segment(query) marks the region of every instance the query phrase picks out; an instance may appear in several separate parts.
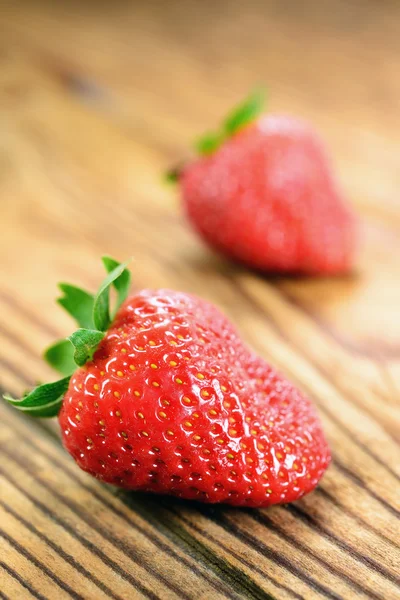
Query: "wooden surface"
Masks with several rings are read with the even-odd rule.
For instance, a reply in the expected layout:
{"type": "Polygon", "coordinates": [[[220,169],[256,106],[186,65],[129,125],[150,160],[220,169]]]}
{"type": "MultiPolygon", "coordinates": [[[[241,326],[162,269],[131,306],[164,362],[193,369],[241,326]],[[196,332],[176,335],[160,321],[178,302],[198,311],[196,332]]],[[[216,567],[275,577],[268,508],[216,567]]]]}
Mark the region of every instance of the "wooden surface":
{"type": "Polygon", "coordinates": [[[115,2],[0,2],[0,168],[1,250],[0,323],[1,387],[17,395],[36,381],[53,377],[39,357],[46,344],[71,331],[71,322],[53,302],[58,280],[71,281],[94,289],[102,275],[98,257],[106,252],[120,259],[134,255],[134,288],[167,286],[200,294],[218,304],[238,325],[245,339],[315,400],[335,458],[319,489],[296,504],[264,510],[241,510],[206,506],[110,490],[79,470],[60,445],[56,424],[33,422],[0,405],[0,598],[18,599],[111,598],[211,599],[236,598],[315,599],[400,599],[399,537],[400,455],[400,210],[399,206],[400,56],[400,5],[396,2],[322,2],[162,1],[115,2]],[[213,255],[185,225],[174,190],[161,184],[160,173],[186,156],[192,140],[217,121],[258,82],[268,82],[271,110],[296,113],[312,120],[330,146],[343,187],[362,219],[363,241],[356,274],[345,278],[319,279],[262,278],[213,255]]]}

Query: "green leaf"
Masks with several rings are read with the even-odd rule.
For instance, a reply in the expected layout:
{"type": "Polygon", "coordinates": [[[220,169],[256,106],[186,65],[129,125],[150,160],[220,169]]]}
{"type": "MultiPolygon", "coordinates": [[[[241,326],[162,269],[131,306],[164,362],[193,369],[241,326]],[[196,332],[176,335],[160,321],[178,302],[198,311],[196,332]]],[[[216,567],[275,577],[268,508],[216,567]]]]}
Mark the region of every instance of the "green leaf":
{"type": "Polygon", "coordinates": [[[231,136],[242,128],[256,119],[260,115],[263,110],[265,101],[265,94],[264,90],[256,90],[249,98],[238,107],[228,116],[223,125],[224,133],[225,131],[227,137],[231,136]]]}
{"type": "Polygon", "coordinates": [[[102,331],[83,329],[79,329],[67,338],[71,343],[75,349],[73,357],[76,365],[83,366],[88,361],[92,359],[93,355],[96,350],[98,345],[105,335],[102,331]]]}
{"type": "Polygon", "coordinates": [[[219,133],[209,133],[205,135],[196,142],[195,146],[199,154],[204,155],[209,155],[216,151],[223,142],[225,137],[223,133],[217,132],[219,133]]]}
{"type": "Polygon", "coordinates": [[[201,155],[209,155],[215,152],[222,144],[225,140],[256,119],[262,111],[264,106],[265,96],[264,90],[256,90],[249,98],[233,111],[229,115],[225,120],[220,130],[214,133],[208,133],[198,140],[195,145],[197,152],[201,155]]]}
{"type": "Polygon", "coordinates": [[[128,294],[131,276],[127,266],[128,262],[120,264],[110,257],[104,256],[103,262],[108,274],[102,283],[96,296],[70,284],[63,283],[58,286],[64,295],[57,300],[77,322],[80,328],[67,339],[56,342],[45,351],[45,358],[50,365],[66,377],[53,383],[39,385],[21,399],[15,399],[5,394],[4,399],[19,410],[26,412],[36,417],[53,417],[57,415],[62,405],[64,395],[67,390],[71,375],[75,371],[76,365],[83,366],[87,361],[91,360],[99,344],[105,335],[104,331],[109,327],[110,323],[109,291],[112,284],[115,288],[117,293],[116,307],[112,314],[117,310],[128,294]]]}
{"type": "Polygon", "coordinates": [[[59,283],[59,289],[65,294],[60,298],[56,300],[76,321],[79,327],[86,328],[93,328],[93,323],[92,316],[93,312],[94,296],[78,287],[65,283],[59,283]]]}
{"type": "Polygon", "coordinates": [[[61,374],[64,375],[71,375],[76,369],[76,364],[74,360],[74,347],[68,339],[64,339],[59,341],[47,348],[44,354],[44,357],[48,364],[61,374]]]}
{"type": "Polygon", "coordinates": [[[178,168],[174,168],[169,170],[164,174],[163,180],[167,183],[172,184],[176,184],[179,180],[181,173],[180,169],[178,168]]]}
{"type": "Polygon", "coordinates": [[[61,407],[64,395],[68,388],[70,377],[66,377],[53,383],[44,384],[37,387],[27,395],[21,399],[14,399],[6,394],[2,397],[17,409],[35,417],[44,418],[49,418],[57,415],[61,407]]]}
{"type": "MultiPolygon", "coordinates": [[[[126,298],[129,292],[131,281],[131,274],[128,269],[124,269],[120,276],[112,282],[117,292],[117,302],[113,312],[113,317],[119,308],[126,298]]],[[[120,265],[116,260],[108,256],[103,256],[102,260],[107,273],[110,273],[120,265]]]]}
{"type": "MultiPolygon", "coordinates": [[[[97,330],[104,331],[108,328],[111,323],[109,304],[109,288],[113,283],[116,288],[117,286],[116,280],[122,276],[124,281],[126,277],[123,273],[126,269],[128,262],[118,264],[108,275],[102,283],[94,299],[93,312],[93,320],[94,326],[97,330]]],[[[122,296],[118,287],[119,300],[122,296]]],[[[120,287],[126,287],[124,284],[120,287]]]]}

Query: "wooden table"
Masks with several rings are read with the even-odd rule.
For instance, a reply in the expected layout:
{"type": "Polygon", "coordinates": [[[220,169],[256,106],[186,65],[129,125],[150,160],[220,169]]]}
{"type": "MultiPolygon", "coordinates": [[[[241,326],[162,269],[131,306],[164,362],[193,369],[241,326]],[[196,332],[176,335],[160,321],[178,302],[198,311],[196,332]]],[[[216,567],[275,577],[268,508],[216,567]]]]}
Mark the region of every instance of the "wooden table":
{"type": "Polygon", "coordinates": [[[235,510],[110,490],[79,470],[60,445],[56,424],[34,422],[1,405],[0,440],[0,598],[101,599],[172,598],[202,599],[243,598],[307,599],[399,598],[400,392],[400,218],[399,201],[400,5],[395,2],[258,2],[194,0],[115,2],[1,2],[0,15],[1,386],[17,395],[36,381],[54,377],[41,360],[41,350],[56,338],[70,333],[72,325],[53,301],[57,281],[71,281],[94,289],[102,276],[99,255],[106,253],[122,259],[134,254],[134,288],[168,286],[199,294],[219,305],[238,325],[246,340],[314,399],[333,449],[334,460],[319,489],[296,504],[264,510],[235,510]],[[176,192],[162,183],[161,173],[187,156],[193,139],[214,124],[258,82],[268,82],[270,110],[296,113],[312,120],[330,146],[343,187],[363,220],[363,243],[355,275],[334,279],[263,278],[214,256],[191,231],[182,217],[176,192]]]}

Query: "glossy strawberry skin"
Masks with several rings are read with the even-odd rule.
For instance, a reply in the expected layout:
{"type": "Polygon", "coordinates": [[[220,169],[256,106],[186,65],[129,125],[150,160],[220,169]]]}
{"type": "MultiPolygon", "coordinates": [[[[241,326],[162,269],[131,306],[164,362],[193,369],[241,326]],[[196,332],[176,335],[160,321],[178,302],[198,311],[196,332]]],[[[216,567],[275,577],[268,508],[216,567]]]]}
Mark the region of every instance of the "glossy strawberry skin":
{"type": "Polygon", "coordinates": [[[356,243],[356,228],[355,219],[338,189],[331,172],[331,168],[322,143],[309,125],[295,118],[283,116],[265,116],[224,142],[218,150],[210,156],[198,159],[184,169],[180,178],[185,209],[194,227],[211,246],[226,255],[253,268],[268,272],[297,273],[329,275],[346,272],[352,268],[356,243]]]}
{"type": "Polygon", "coordinates": [[[262,506],[295,500],[314,488],[330,462],[330,453],[318,419],[308,399],[246,347],[231,324],[215,307],[190,295],[166,290],[144,291],[125,302],[91,362],[76,371],[71,380],[59,417],[64,445],[82,469],[102,480],[125,488],[177,495],[184,498],[251,506],[262,506]]]}

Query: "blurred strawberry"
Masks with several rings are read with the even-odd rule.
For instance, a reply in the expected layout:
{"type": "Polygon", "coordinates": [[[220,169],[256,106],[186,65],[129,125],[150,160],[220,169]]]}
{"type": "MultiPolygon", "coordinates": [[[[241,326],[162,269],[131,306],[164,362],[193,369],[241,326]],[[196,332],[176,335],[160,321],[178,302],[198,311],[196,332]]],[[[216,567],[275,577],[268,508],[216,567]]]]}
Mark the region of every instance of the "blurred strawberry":
{"type": "Polygon", "coordinates": [[[198,144],[199,157],[180,170],[178,177],[187,214],[194,227],[211,246],[226,255],[253,268],[267,272],[298,273],[327,275],[347,272],[352,268],[356,243],[355,218],[335,182],[324,146],[310,125],[294,117],[274,115],[259,116],[263,103],[261,94],[255,94],[226,120],[220,132],[205,136],[198,144]]]}

